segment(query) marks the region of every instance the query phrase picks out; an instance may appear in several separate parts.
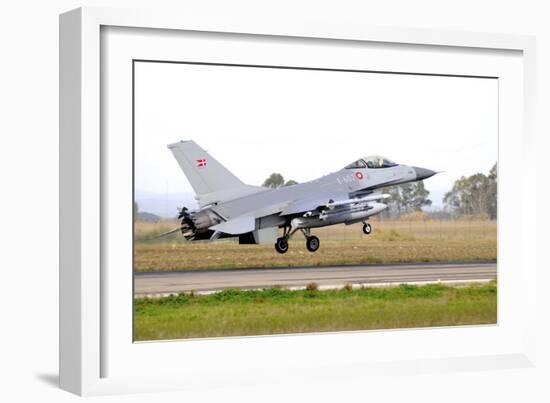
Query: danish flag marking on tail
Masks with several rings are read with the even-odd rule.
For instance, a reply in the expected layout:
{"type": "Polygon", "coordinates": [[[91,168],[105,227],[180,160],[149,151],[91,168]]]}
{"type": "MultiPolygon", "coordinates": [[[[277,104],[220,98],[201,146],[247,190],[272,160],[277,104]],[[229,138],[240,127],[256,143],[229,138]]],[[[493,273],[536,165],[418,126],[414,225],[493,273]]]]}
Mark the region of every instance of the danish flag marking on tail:
{"type": "Polygon", "coordinates": [[[199,159],[195,161],[197,162],[196,166],[199,167],[205,167],[207,163],[206,160],[207,159],[199,159]]]}

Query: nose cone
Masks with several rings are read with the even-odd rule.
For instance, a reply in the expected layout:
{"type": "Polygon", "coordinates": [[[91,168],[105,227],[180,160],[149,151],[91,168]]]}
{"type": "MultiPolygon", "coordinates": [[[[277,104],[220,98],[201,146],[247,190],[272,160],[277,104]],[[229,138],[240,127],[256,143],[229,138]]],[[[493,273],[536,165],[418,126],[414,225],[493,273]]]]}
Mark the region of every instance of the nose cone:
{"type": "Polygon", "coordinates": [[[413,168],[416,173],[416,179],[419,180],[423,180],[428,178],[436,174],[437,172],[434,171],[429,169],[417,167],[413,167],[413,168]]]}

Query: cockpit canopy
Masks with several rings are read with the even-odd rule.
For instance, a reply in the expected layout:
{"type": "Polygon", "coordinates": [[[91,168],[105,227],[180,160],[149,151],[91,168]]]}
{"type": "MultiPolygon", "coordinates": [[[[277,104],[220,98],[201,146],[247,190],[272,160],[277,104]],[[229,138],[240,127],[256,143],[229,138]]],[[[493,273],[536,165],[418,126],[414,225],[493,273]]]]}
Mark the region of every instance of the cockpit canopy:
{"type": "Polygon", "coordinates": [[[382,156],[374,155],[373,156],[369,156],[358,160],[346,166],[345,169],[372,168],[370,169],[381,168],[387,168],[392,167],[398,165],[389,159],[382,156]]]}

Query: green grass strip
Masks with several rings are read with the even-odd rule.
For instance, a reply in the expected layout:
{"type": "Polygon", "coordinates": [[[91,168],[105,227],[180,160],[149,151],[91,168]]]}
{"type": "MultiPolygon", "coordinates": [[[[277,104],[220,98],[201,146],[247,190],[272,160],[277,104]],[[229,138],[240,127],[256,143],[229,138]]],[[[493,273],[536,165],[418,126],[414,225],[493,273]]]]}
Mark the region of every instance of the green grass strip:
{"type": "Polygon", "coordinates": [[[277,288],[262,290],[230,290],[208,295],[199,295],[187,293],[161,298],[135,298],[134,313],[135,340],[151,340],[295,333],[442,326],[496,323],[497,282],[487,284],[456,287],[434,284],[422,286],[402,285],[397,287],[329,290],[305,290],[293,291],[277,288]]]}

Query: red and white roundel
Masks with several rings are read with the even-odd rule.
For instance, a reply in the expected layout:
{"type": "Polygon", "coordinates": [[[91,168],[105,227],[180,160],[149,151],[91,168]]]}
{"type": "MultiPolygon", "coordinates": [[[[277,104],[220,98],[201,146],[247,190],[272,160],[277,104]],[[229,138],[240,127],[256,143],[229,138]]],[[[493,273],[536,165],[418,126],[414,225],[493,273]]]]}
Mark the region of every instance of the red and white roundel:
{"type": "Polygon", "coordinates": [[[360,180],[364,179],[363,178],[363,174],[362,173],[358,171],[358,172],[355,173],[356,178],[360,180]]]}

